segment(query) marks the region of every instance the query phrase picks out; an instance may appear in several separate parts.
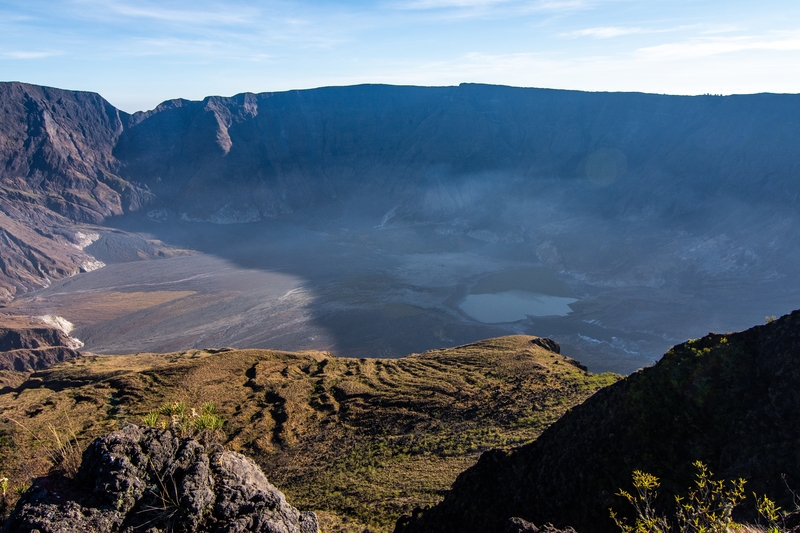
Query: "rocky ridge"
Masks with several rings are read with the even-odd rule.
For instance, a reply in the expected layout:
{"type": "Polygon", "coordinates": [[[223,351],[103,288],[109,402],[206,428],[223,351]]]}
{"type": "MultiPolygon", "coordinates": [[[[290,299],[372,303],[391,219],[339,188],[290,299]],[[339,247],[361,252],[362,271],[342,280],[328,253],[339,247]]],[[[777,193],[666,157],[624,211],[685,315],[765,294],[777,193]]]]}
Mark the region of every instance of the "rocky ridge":
{"type": "Polygon", "coordinates": [[[287,503],[283,494],[270,484],[259,467],[251,460],[240,454],[225,450],[219,445],[205,445],[191,438],[181,438],[169,429],[142,428],[130,425],[94,441],[84,453],[80,468],[73,480],[57,473],[38,479],[25,493],[2,529],[3,533],[129,533],[146,530],[150,533],[181,531],[188,533],[318,533],[318,524],[314,513],[302,513],[287,503]]]}
{"type": "Polygon", "coordinates": [[[80,356],[78,349],[84,346],[79,340],[69,336],[68,326],[58,322],[58,317],[33,318],[0,316],[0,370],[26,372],[48,368],[58,362],[69,360],[80,356]]]}

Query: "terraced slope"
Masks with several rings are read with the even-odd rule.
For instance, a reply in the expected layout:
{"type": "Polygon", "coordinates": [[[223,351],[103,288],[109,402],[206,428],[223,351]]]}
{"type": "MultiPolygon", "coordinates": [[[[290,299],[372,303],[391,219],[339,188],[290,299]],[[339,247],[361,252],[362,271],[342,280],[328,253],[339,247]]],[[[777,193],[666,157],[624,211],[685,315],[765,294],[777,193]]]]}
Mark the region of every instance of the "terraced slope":
{"type": "Polygon", "coordinates": [[[193,406],[214,400],[225,420],[226,447],[255,457],[270,479],[300,508],[318,511],[325,531],[388,531],[398,516],[418,506],[437,503],[459,473],[474,463],[483,450],[510,447],[531,441],[567,410],[619,376],[609,374],[593,375],[583,370],[578,363],[557,353],[558,345],[549,340],[525,336],[511,336],[394,359],[345,359],[318,352],[293,353],[258,350],[215,350],[117,356],[86,356],[28,376],[20,386],[1,389],[0,414],[3,418],[0,462],[14,487],[25,483],[25,477],[41,473],[53,462],[48,453],[53,441],[50,425],[64,432],[71,426],[80,443],[129,421],[138,422],[142,415],[166,402],[182,400],[193,406]],[[30,432],[12,421],[20,421],[30,432]]]}

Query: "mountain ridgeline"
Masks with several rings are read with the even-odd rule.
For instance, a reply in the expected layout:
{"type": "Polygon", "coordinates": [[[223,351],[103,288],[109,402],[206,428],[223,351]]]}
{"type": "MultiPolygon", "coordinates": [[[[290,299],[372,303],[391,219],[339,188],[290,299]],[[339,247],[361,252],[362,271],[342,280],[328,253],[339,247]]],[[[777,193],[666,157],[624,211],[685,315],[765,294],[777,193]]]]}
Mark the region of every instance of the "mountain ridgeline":
{"type": "MultiPolygon", "coordinates": [[[[364,86],[208,98],[201,102],[167,101],[152,111],[133,115],[114,148],[122,177],[148,186],[161,200],[202,219],[231,213],[241,217],[271,216],[327,205],[341,205],[360,195],[384,197],[380,209],[392,208],[401,199],[405,210],[432,217],[473,203],[485,177],[521,191],[536,192],[548,179],[577,180],[583,178],[600,188],[621,181],[633,206],[609,205],[610,210],[643,208],[654,192],[675,190],[693,197],[726,190],[741,201],[772,200],[775,193],[786,194],[786,200],[796,200],[798,193],[785,178],[797,174],[798,164],[790,148],[800,137],[800,131],[790,118],[800,115],[800,97],[776,95],[729,97],[680,97],[617,93],[588,93],[475,85],[439,88],[364,86]]],[[[666,201],[675,203],[674,193],[666,201]]]]}
{"type": "Polygon", "coordinates": [[[431,221],[462,217],[500,233],[549,212],[617,224],[628,240],[657,231],[681,231],[730,222],[732,235],[744,227],[775,232],[767,241],[748,233],[743,240],[764,246],[763,254],[779,256],[767,271],[792,262],[776,249],[792,238],[800,187],[798,158],[800,96],[774,94],[684,97],[630,93],[592,93],[465,84],[455,87],[405,87],[369,85],[206,98],[202,101],[170,100],[149,111],[127,115],[95,94],[2,82],[0,92],[0,248],[4,259],[1,277],[3,299],[58,278],[96,267],[75,227],[146,208],[151,217],[228,223],[280,218],[309,221],[355,213],[380,220],[431,221]]]}

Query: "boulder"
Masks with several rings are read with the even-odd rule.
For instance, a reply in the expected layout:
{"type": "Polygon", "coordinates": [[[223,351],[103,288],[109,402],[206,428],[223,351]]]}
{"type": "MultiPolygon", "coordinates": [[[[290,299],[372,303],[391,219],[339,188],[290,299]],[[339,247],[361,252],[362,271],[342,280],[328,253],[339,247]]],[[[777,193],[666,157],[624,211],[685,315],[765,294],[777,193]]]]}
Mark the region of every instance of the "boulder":
{"type": "Polygon", "coordinates": [[[37,480],[22,497],[4,526],[2,533],[80,533],[187,532],[241,533],[250,532],[277,533],[318,533],[318,524],[314,513],[298,511],[287,502],[283,494],[269,483],[262,471],[251,459],[215,444],[206,445],[193,438],[182,438],[169,429],[143,428],[129,424],[123,429],[97,439],[85,451],[80,469],[72,479],[56,473],[37,480]]]}

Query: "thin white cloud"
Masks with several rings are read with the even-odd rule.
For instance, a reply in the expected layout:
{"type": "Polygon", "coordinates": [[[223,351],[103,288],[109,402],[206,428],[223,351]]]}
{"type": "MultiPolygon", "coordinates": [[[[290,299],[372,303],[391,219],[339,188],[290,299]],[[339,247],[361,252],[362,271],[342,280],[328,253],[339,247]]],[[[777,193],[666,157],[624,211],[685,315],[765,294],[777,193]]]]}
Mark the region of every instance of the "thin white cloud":
{"type": "Polygon", "coordinates": [[[131,56],[170,55],[191,55],[199,58],[208,57],[222,51],[224,44],[218,41],[206,40],[196,40],[172,38],[141,38],[133,40],[134,46],[126,46],[125,49],[126,54],[131,56]]]}
{"type": "Polygon", "coordinates": [[[585,8],[590,7],[590,3],[583,0],[543,0],[528,6],[529,10],[538,11],[572,11],[585,8]]]}
{"type": "Polygon", "coordinates": [[[146,19],[163,22],[185,25],[209,25],[213,26],[226,25],[250,25],[259,14],[256,10],[239,6],[234,9],[203,9],[196,6],[184,9],[171,9],[148,3],[131,3],[119,1],[87,0],[78,0],[83,4],[92,4],[98,8],[104,8],[116,15],[131,18],[146,19]]]}
{"type": "Polygon", "coordinates": [[[459,8],[464,8],[487,7],[499,4],[507,3],[511,0],[412,0],[397,5],[403,9],[425,10],[430,9],[459,8]]]}
{"type": "Polygon", "coordinates": [[[743,28],[733,25],[724,25],[720,26],[715,26],[704,30],[700,33],[707,35],[710,35],[724,33],[728,33],[738,31],[742,31],[743,28]]]}
{"type": "Polygon", "coordinates": [[[64,52],[60,51],[11,51],[0,53],[0,56],[11,59],[21,60],[42,59],[57,56],[64,55],[64,52]]]}
{"type": "Polygon", "coordinates": [[[636,27],[593,27],[561,34],[561,36],[568,37],[592,37],[604,39],[633,34],[653,33],[652,32],[636,27]]]}
{"type": "MultiPolygon", "coordinates": [[[[559,36],[571,38],[584,37],[591,37],[599,39],[607,39],[621,36],[638,34],[645,35],[668,33],[702,28],[704,26],[697,24],[692,25],[684,25],[675,27],[659,28],[625,27],[617,26],[595,27],[578,30],[559,34],[559,36]]],[[[717,33],[733,31],[727,28],[723,29],[719,28],[702,32],[704,34],[717,33]]]]}
{"type": "Polygon", "coordinates": [[[703,38],[674,43],[669,43],[637,49],[636,54],[640,57],[651,60],[684,60],[753,50],[784,51],[800,50],[800,31],[771,36],[747,36],[703,38]]]}
{"type": "Polygon", "coordinates": [[[541,12],[554,12],[573,11],[589,7],[589,0],[540,0],[536,1],[504,0],[406,0],[393,4],[394,8],[405,10],[446,10],[469,11],[477,13],[484,13],[494,11],[522,13],[541,12]]]}

